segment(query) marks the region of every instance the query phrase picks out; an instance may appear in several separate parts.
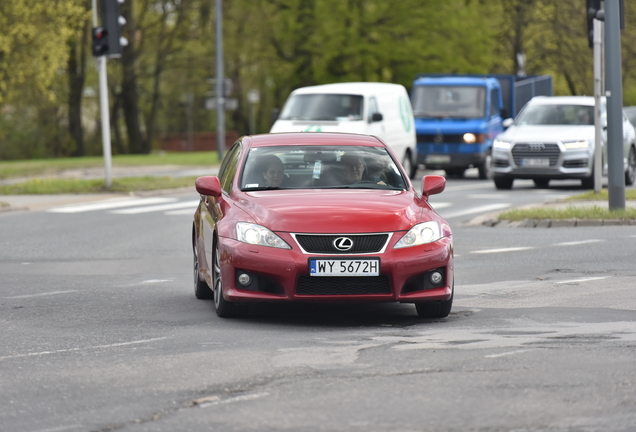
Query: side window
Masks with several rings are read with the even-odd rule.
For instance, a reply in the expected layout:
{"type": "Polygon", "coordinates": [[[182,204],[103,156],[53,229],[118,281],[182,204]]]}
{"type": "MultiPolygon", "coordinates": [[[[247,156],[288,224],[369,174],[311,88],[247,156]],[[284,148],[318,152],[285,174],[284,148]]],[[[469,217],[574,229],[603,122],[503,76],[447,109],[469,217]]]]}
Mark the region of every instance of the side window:
{"type": "Polygon", "coordinates": [[[228,151],[223,160],[220,168],[218,176],[223,190],[228,193],[230,192],[234,178],[236,174],[241,151],[241,145],[240,141],[234,144],[232,148],[228,151]]]}
{"type": "Polygon", "coordinates": [[[373,114],[379,112],[377,102],[375,97],[371,97],[369,98],[368,109],[368,117],[369,121],[370,121],[373,114]]]}
{"type": "Polygon", "coordinates": [[[497,89],[493,89],[491,90],[490,99],[490,117],[492,117],[498,114],[499,112],[499,93],[497,89]]]}

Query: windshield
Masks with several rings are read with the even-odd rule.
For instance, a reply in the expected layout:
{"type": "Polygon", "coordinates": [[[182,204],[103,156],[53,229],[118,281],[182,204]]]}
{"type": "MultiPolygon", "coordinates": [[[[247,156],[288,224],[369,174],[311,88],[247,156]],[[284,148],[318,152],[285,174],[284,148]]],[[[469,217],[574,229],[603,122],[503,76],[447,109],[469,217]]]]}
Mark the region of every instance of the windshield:
{"type": "Polygon", "coordinates": [[[338,94],[300,94],[291,96],[284,106],[279,118],[282,120],[302,120],[315,121],[319,120],[330,121],[358,121],[362,120],[363,106],[363,97],[358,95],[338,94]]]}
{"type": "Polygon", "coordinates": [[[385,148],[379,147],[349,146],[318,146],[299,145],[295,146],[259,147],[250,149],[242,171],[240,184],[243,191],[255,190],[349,188],[360,188],[406,190],[406,184],[402,173],[395,162],[385,148]]]}
{"type": "Polygon", "coordinates": [[[594,106],[582,105],[551,105],[529,105],[524,108],[515,121],[515,125],[594,125],[594,106]]]}
{"type": "Polygon", "coordinates": [[[412,102],[415,117],[456,118],[483,118],[486,114],[486,88],[482,86],[415,86],[412,96],[412,102]]]}

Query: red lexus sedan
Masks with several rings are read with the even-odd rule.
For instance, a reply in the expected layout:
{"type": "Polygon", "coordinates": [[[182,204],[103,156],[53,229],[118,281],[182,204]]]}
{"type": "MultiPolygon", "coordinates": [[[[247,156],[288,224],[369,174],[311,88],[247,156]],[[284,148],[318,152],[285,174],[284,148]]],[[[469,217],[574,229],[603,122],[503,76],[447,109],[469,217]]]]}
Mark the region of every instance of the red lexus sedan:
{"type": "Polygon", "coordinates": [[[213,299],[217,314],[222,318],[243,314],[249,302],[275,301],[330,302],[395,302],[414,303],[418,314],[427,318],[441,318],[450,315],[454,294],[453,243],[450,225],[436,213],[428,203],[428,196],[442,192],[445,187],[445,177],[430,175],[422,179],[422,195],[415,190],[395,155],[385,143],[376,137],[350,134],[301,132],[247,136],[241,138],[227,151],[217,176],[200,177],[195,181],[201,200],[194,216],[192,239],[194,255],[194,286],[196,298],[213,299]]]}

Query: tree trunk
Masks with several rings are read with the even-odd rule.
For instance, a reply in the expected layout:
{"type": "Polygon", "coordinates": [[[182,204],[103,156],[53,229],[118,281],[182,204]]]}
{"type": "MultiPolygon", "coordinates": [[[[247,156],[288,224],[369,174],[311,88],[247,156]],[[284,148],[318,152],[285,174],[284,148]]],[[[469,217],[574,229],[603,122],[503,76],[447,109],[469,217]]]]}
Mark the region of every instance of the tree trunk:
{"type": "Polygon", "coordinates": [[[86,41],[89,25],[87,21],[81,31],[79,40],[74,38],[68,42],[69,52],[68,66],[67,68],[69,89],[68,100],[68,122],[69,132],[75,144],[75,150],[72,152],[73,156],[85,156],[84,141],[82,123],[82,97],[86,74],[86,41]]]}
{"type": "Polygon", "coordinates": [[[150,152],[150,147],[147,142],[144,142],[140,128],[138,95],[137,88],[137,80],[135,62],[137,55],[135,48],[135,25],[133,19],[131,2],[124,2],[121,7],[121,11],[127,22],[123,29],[125,29],[125,36],[129,42],[128,46],[123,48],[121,58],[123,78],[122,76],[122,83],[121,102],[128,135],[128,147],[131,153],[140,154],[146,154],[150,152]]]}

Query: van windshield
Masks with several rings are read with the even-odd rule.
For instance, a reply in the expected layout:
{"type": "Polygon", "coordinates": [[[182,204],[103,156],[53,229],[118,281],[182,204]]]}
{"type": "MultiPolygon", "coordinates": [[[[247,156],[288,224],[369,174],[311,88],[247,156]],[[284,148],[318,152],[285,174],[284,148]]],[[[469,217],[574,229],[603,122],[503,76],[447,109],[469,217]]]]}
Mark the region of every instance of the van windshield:
{"type": "Polygon", "coordinates": [[[412,102],[415,117],[454,118],[483,118],[486,114],[486,88],[482,86],[421,86],[415,86],[412,96],[412,102]]]}
{"type": "Polygon", "coordinates": [[[284,106],[279,119],[284,120],[335,121],[361,121],[363,117],[363,97],[359,95],[339,94],[300,94],[291,96],[284,106]]]}

